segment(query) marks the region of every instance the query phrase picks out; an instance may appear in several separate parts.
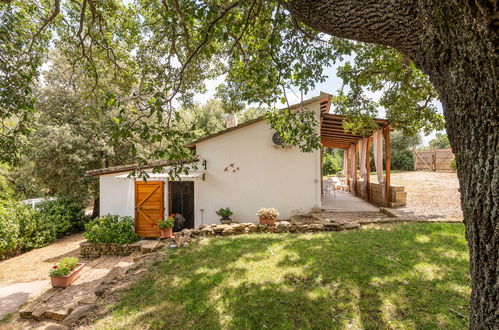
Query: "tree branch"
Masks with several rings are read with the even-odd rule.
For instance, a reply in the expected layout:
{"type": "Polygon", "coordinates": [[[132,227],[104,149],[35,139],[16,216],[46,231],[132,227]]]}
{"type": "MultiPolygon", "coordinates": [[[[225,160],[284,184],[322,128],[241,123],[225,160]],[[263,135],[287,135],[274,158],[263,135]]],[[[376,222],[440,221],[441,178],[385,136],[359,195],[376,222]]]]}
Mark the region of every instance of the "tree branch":
{"type": "Polygon", "coordinates": [[[295,19],[318,31],[334,36],[353,40],[387,45],[408,53],[417,47],[418,41],[419,26],[415,22],[415,1],[393,1],[389,0],[377,1],[349,0],[325,0],[321,1],[311,0],[277,0],[292,14],[295,19]]]}
{"type": "Polygon", "coordinates": [[[30,44],[29,51],[30,52],[31,52],[33,47],[36,40],[41,34],[48,25],[59,15],[60,11],[60,0],[55,0],[54,9],[50,16],[45,19],[42,24],[33,37],[30,44]]]}

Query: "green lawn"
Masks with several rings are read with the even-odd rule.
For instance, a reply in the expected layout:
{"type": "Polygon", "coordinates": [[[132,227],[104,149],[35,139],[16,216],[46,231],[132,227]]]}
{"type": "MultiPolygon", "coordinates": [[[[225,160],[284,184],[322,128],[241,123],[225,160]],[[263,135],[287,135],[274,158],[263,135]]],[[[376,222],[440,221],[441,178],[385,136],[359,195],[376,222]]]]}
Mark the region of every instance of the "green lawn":
{"type": "Polygon", "coordinates": [[[465,329],[468,321],[459,317],[450,309],[467,315],[469,293],[468,250],[464,235],[464,227],[460,224],[426,224],[418,223],[367,227],[357,231],[294,235],[256,234],[225,238],[206,239],[196,245],[170,252],[164,261],[156,263],[141,282],[127,291],[108,316],[96,322],[96,328],[131,329],[145,328],[208,329],[307,329],[356,328],[375,329],[386,328],[465,329]]]}

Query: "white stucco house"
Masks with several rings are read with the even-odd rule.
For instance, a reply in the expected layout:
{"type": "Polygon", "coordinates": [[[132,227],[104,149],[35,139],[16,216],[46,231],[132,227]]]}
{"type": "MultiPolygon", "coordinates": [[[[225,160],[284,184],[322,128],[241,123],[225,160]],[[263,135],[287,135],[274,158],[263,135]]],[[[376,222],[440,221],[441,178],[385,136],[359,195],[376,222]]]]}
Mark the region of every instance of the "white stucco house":
{"type": "MultiPolygon", "coordinates": [[[[188,175],[181,176],[180,180],[170,181],[167,173],[151,174],[147,182],[129,176],[130,171],[134,169],[134,164],[87,171],[89,175],[99,176],[100,186],[100,215],[111,214],[135,217],[137,233],[141,236],[157,236],[157,229],[149,223],[171,213],[182,214],[185,219],[183,228],[191,228],[206,224],[218,223],[220,218],[216,213],[218,209],[228,207],[234,212],[232,220],[242,222],[259,222],[256,213],[262,207],[278,209],[281,219],[287,219],[295,213],[309,213],[315,208],[321,208],[322,178],[321,153],[318,149],[309,153],[303,153],[296,147],[283,147],[274,143],[273,137],[274,133],[263,118],[258,118],[200,139],[189,144],[198,159],[196,170],[191,170],[188,175]]],[[[318,122],[322,123],[323,114],[329,112],[331,94],[321,93],[321,95],[288,107],[293,111],[313,111],[318,122]]],[[[335,147],[347,148],[351,145],[340,141],[335,147]]],[[[149,169],[158,164],[167,167],[169,162],[162,162],[149,165],[149,169]]]]}

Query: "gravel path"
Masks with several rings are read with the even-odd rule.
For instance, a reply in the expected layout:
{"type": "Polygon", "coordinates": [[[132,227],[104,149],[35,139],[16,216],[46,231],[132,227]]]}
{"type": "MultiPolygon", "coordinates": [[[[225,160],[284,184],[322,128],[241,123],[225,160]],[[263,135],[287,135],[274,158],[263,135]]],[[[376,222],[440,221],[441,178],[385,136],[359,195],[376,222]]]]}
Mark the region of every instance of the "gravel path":
{"type": "Polygon", "coordinates": [[[446,173],[414,171],[409,172],[391,173],[391,181],[393,185],[403,185],[408,194],[407,197],[407,206],[395,209],[401,216],[410,219],[419,219],[435,221],[462,221],[463,217],[460,204],[459,184],[456,173],[446,173]]]}
{"type": "Polygon", "coordinates": [[[74,234],[60,239],[46,247],[36,249],[12,258],[0,262],[0,287],[4,287],[8,284],[23,282],[29,282],[39,280],[48,280],[48,273],[51,266],[64,257],[79,257],[79,244],[84,240],[81,234],[74,234]]]}

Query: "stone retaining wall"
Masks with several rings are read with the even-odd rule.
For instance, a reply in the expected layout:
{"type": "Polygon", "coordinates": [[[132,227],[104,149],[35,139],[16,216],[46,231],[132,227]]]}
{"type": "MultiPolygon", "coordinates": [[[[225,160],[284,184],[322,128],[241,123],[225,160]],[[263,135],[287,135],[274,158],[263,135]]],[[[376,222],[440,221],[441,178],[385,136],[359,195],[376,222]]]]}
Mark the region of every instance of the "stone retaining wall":
{"type": "Polygon", "coordinates": [[[97,258],[104,255],[123,256],[127,256],[136,251],[140,251],[141,245],[136,243],[128,244],[106,243],[90,243],[85,241],[85,242],[80,243],[80,256],[85,257],[97,258]]]}
{"type": "Polygon", "coordinates": [[[301,233],[327,231],[340,231],[348,229],[355,229],[360,227],[360,224],[356,223],[333,222],[321,223],[295,223],[291,221],[278,221],[273,225],[268,225],[249,223],[216,224],[210,225],[202,225],[197,229],[185,229],[178,233],[176,233],[175,240],[178,246],[186,246],[193,238],[209,236],[227,236],[254,233],[301,233]]]}

